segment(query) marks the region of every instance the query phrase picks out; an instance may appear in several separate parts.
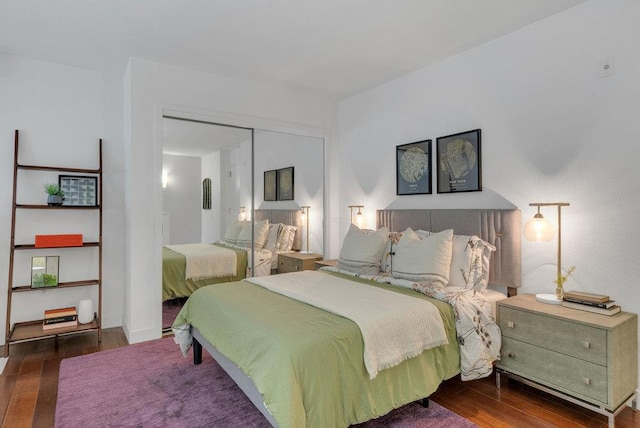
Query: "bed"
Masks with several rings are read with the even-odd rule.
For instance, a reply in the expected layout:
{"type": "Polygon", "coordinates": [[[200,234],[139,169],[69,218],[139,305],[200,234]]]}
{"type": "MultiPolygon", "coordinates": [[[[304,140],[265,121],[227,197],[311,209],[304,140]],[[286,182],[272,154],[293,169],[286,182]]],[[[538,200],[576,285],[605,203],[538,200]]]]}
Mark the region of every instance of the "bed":
{"type": "MultiPolygon", "coordinates": [[[[483,294],[470,289],[441,296],[443,288],[430,285],[417,294],[416,282],[404,279],[390,280],[386,275],[364,275],[335,268],[324,272],[299,272],[202,288],[189,299],[176,319],[173,331],[183,351],[192,343],[195,363],[201,356],[201,349],[205,348],[229,374],[273,426],[289,427],[306,426],[345,426],[375,418],[403,405],[430,396],[442,381],[461,373],[473,376],[474,369],[487,376],[499,349],[499,332],[483,294]],[[277,285],[289,282],[296,275],[304,275],[303,281],[332,295],[346,281],[359,289],[364,286],[376,293],[380,292],[432,306],[441,320],[446,344],[434,346],[372,374],[365,358],[368,346],[358,325],[349,319],[318,307],[290,298],[258,283],[269,280],[277,285]],[[479,342],[478,351],[494,353],[478,366],[469,365],[468,352],[479,342]],[[454,304],[463,295],[483,305],[482,310],[454,304]],[[473,327],[462,333],[459,312],[472,312],[464,325],[473,327]],[[404,280],[409,286],[398,286],[404,280]],[[476,318],[484,318],[481,325],[476,318]]],[[[516,210],[386,210],[378,212],[378,226],[398,230],[408,227],[430,231],[435,234],[452,228],[457,234],[474,234],[495,248],[491,258],[488,282],[514,293],[520,285],[520,212],[516,210]]]]}
{"type": "MultiPolygon", "coordinates": [[[[266,242],[264,244],[270,248],[255,247],[253,253],[249,250],[246,242],[239,244],[237,240],[229,241],[221,240],[212,244],[189,244],[163,247],[162,261],[162,295],[163,301],[188,297],[196,290],[207,285],[238,281],[251,275],[251,269],[258,276],[270,275],[277,267],[277,254],[299,250],[301,242],[301,222],[299,210],[255,210],[255,223],[266,221],[270,225],[282,225],[278,231],[284,233],[284,225],[288,226],[289,231],[293,231],[288,241],[278,249],[279,234],[275,233],[273,246],[266,242]],[[206,247],[210,245],[219,249],[235,253],[236,262],[235,269],[222,275],[218,275],[194,278],[187,274],[187,254],[182,253],[195,246],[206,247]],[[252,256],[255,260],[252,264],[252,256]]],[[[221,257],[217,251],[211,251],[211,258],[221,257]]]]}

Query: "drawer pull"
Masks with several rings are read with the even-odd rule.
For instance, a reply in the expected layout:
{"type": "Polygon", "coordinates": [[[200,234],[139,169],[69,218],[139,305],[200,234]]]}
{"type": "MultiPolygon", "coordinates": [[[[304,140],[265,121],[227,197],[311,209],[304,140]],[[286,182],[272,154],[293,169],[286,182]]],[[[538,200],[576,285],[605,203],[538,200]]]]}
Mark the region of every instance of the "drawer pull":
{"type": "Polygon", "coordinates": [[[583,380],[584,384],[586,385],[590,385],[591,383],[591,379],[589,378],[584,377],[583,380]]]}
{"type": "Polygon", "coordinates": [[[507,325],[509,328],[513,328],[515,327],[515,323],[513,321],[509,321],[508,320],[507,325]]]}
{"type": "Polygon", "coordinates": [[[582,343],[584,348],[589,349],[590,347],[590,342],[588,341],[583,341],[582,343]]]}
{"type": "Polygon", "coordinates": [[[515,358],[515,353],[511,352],[509,352],[508,355],[509,358],[515,358]]]}
{"type": "Polygon", "coordinates": [[[298,270],[299,270],[299,266],[296,266],[295,269],[298,270]]]}

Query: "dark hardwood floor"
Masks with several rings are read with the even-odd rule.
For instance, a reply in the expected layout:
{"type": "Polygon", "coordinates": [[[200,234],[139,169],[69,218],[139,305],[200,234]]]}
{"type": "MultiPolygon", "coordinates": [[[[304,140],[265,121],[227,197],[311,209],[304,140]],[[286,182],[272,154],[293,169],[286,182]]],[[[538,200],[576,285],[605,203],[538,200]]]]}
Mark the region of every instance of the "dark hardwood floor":
{"type": "MultiPolygon", "coordinates": [[[[104,329],[102,343],[97,345],[96,332],[60,338],[57,351],[53,339],[14,345],[10,348],[10,357],[4,372],[0,377],[0,427],[53,427],[59,367],[61,359],[129,345],[120,328],[104,329]]],[[[508,382],[503,378],[502,389],[495,388],[495,377],[464,383],[457,377],[443,383],[430,399],[483,427],[607,427],[607,419],[603,416],[513,381],[508,382]]],[[[640,427],[640,414],[627,407],[616,418],[615,424],[617,428],[640,427]]]]}

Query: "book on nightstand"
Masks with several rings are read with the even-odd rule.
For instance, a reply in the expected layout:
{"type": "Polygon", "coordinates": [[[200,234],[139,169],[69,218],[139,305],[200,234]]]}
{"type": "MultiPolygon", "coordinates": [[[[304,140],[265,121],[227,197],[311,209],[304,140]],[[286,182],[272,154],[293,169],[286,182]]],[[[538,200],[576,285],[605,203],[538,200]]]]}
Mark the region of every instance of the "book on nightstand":
{"type": "Polygon", "coordinates": [[[78,323],[77,320],[62,322],[47,324],[43,324],[43,331],[67,327],[77,327],[78,323]]]}
{"type": "Polygon", "coordinates": [[[580,299],[564,296],[563,301],[581,304],[606,309],[610,308],[615,305],[615,300],[609,300],[605,302],[595,302],[593,301],[580,299]]]}
{"type": "Polygon", "coordinates": [[[599,314],[608,315],[610,316],[620,312],[621,311],[621,307],[617,305],[614,305],[609,308],[602,308],[594,306],[582,304],[583,303],[576,303],[563,300],[561,305],[563,306],[571,308],[590,312],[599,314]]]}
{"type": "Polygon", "coordinates": [[[563,293],[564,297],[573,298],[587,301],[603,303],[609,301],[610,299],[608,295],[604,295],[580,291],[570,290],[572,291],[567,291],[563,293]]]}

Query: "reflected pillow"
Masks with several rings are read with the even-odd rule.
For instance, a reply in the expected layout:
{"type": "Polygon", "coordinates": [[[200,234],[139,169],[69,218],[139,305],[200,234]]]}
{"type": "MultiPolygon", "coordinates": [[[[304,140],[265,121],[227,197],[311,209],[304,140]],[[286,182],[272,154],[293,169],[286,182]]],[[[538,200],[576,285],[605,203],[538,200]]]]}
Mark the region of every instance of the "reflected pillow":
{"type": "Polygon", "coordinates": [[[452,254],[452,246],[453,230],[450,229],[424,237],[420,236],[409,227],[403,233],[398,243],[393,260],[392,277],[422,282],[430,282],[435,281],[440,282],[443,286],[448,283],[452,254]]]}
{"type": "MultiPolygon", "coordinates": [[[[266,219],[261,221],[254,224],[254,244],[256,249],[261,249],[266,241],[268,235],[269,229],[269,223],[268,219],[266,219]]],[[[251,243],[251,235],[252,225],[250,221],[247,221],[243,226],[241,231],[238,236],[236,245],[244,247],[250,247],[251,243]]]]}
{"type": "Polygon", "coordinates": [[[389,233],[387,227],[382,227],[376,231],[359,229],[356,225],[351,224],[346,236],[345,236],[336,267],[345,270],[356,273],[374,275],[379,273],[381,269],[381,259],[387,243],[389,239],[389,233]]]}
{"type": "Polygon", "coordinates": [[[235,220],[229,224],[226,230],[225,237],[224,235],[223,241],[233,245],[237,245],[238,237],[247,221],[235,220]]]}
{"type": "Polygon", "coordinates": [[[280,232],[283,225],[282,223],[276,223],[274,224],[270,224],[269,229],[268,235],[266,243],[264,247],[269,250],[274,251],[276,250],[278,237],[280,232]]]}
{"type": "Polygon", "coordinates": [[[276,251],[281,252],[286,252],[291,251],[294,242],[295,234],[297,227],[292,225],[283,225],[278,236],[276,247],[276,251]]]}

